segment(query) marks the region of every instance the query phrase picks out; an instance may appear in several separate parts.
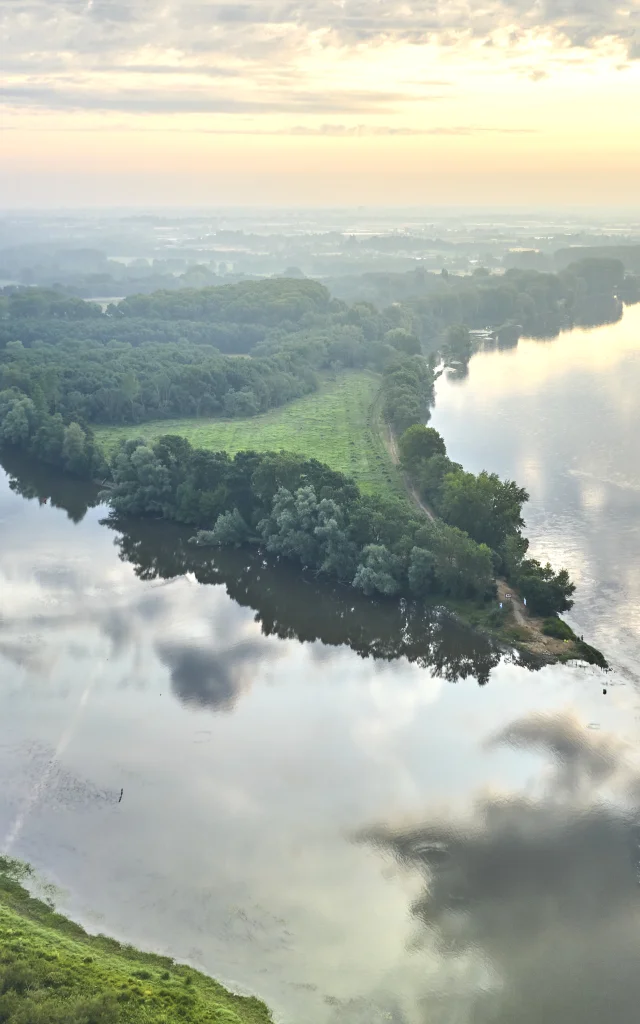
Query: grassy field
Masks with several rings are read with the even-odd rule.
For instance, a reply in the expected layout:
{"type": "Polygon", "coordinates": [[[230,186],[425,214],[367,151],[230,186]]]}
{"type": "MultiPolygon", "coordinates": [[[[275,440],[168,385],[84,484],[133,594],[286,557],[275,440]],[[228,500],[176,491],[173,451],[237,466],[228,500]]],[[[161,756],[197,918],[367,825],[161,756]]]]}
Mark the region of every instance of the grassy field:
{"type": "Polygon", "coordinates": [[[102,936],[92,937],[72,922],[58,914],[45,903],[31,897],[20,881],[29,870],[0,857],[0,1020],[12,1024],[218,1024],[270,1024],[272,1019],[265,1005],[256,999],[234,996],[213,980],[188,967],[180,966],[167,958],[144,953],[102,936]]]}
{"type": "Polygon", "coordinates": [[[122,437],[142,437],[150,439],[169,433],[183,435],[196,447],[227,451],[231,454],[243,449],[266,450],[290,450],[318,460],[353,477],[366,493],[404,492],[402,481],[381,440],[375,407],[375,401],[379,387],[379,378],[371,372],[347,372],[323,383],[319,391],[261,416],[234,420],[202,419],[161,420],[130,427],[98,427],[95,434],[105,450],[111,451],[122,437]]]}

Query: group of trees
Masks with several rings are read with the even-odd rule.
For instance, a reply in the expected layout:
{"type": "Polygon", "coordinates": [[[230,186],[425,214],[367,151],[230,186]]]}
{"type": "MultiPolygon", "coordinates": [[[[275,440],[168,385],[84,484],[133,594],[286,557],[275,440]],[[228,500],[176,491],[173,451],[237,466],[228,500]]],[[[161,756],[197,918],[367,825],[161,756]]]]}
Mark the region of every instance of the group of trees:
{"type": "Polygon", "coordinates": [[[574,260],[559,273],[543,272],[533,269],[511,268],[499,276],[479,267],[473,274],[460,276],[444,272],[439,276],[420,269],[406,273],[367,274],[353,284],[348,293],[352,300],[368,300],[383,306],[399,303],[413,319],[413,329],[419,337],[424,350],[433,351],[439,348],[443,333],[452,325],[463,324],[472,329],[489,327],[497,330],[505,325],[518,325],[522,333],[538,336],[551,336],[572,323],[606,323],[621,315],[621,300],[634,293],[633,281],[624,282],[624,268],[620,260],[607,258],[574,260]]]}
{"type": "Polygon", "coordinates": [[[419,342],[402,311],[394,308],[382,313],[369,306],[348,307],[331,299],[325,288],[313,281],[270,280],[201,290],[133,297],[103,313],[99,306],[36,289],[20,291],[0,299],[0,391],[16,387],[36,403],[46,402],[48,411],[82,423],[135,423],[151,419],[193,416],[245,417],[258,414],[316,389],[317,374],[349,367],[382,369],[390,363],[421,350],[419,342]]]}
{"type": "Polygon", "coordinates": [[[398,444],[402,464],[423,497],[446,523],[462,531],[478,544],[485,545],[491,550],[495,572],[502,574],[518,587],[534,612],[546,616],[570,609],[573,603],[571,599],[575,589],[566,570],[555,573],[550,565],[541,566],[539,562],[525,557],[528,550],[528,540],[521,534],[524,523],[521,510],[528,499],[527,491],[512,481],[501,481],[497,475],[484,472],[474,476],[449,459],[444,441],[435,429],[416,424],[405,431],[398,444]]]}
{"type": "Polygon", "coordinates": [[[344,582],[369,595],[424,597],[431,594],[483,598],[493,591],[493,563],[489,548],[443,522],[431,522],[403,500],[364,496],[350,479],[318,462],[286,453],[239,452],[235,457],[192,448],[184,438],[165,436],[150,446],[141,441],[127,441],[113,459],[110,485],[105,494],[117,516],[155,516],[200,527],[194,539],[199,545],[258,543],[275,555],[344,582]]]}
{"type": "Polygon", "coordinates": [[[410,425],[428,422],[433,396],[434,377],[432,363],[418,355],[394,359],[383,373],[381,390],[383,415],[395,435],[403,433],[410,425]]]}
{"type": "Polygon", "coordinates": [[[108,472],[108,465],[100,449],[96,444],[91,429],[73,420],[66,422],[60,413],[50,414],[41,392],[34,400],[16,388],[0,390],[0,444],[5,443],[21,449],[52,465],[76,476],[91,479],[104,477],[108,472]]]}
{"type": "Polygon", "coordinates": [[[191,416],[245,417],[258,414],[315,390],[317,386],[316,371],[300,356],[290,352],[277,353],[267,358],[248,359],[227,357],[209,346],[147,344],[136,348],[120,343],[102,345],[91,342],[65,341],[53,346],[42,345],[26,347],[18,340],[8,344],[0,355],[0,389],[17,388],[36,402],[45,401],[50,412],[60,412],[65,420],[74,419],[91,423],[135,423],[150,419],[191,416]]]}

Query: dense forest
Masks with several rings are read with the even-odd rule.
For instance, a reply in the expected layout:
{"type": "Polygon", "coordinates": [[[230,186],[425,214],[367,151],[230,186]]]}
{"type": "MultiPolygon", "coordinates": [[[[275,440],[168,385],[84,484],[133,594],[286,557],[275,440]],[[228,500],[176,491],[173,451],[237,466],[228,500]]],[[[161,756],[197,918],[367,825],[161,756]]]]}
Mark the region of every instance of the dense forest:
{"type": "Polygon", "coordinates": [[[367,594],[426,596],[431,593],[483,598],[493,591],[493,564],[490,550],[444,522],[432,523],[404,500],[363,495],[351,480],[318,462],[286,453],[240,452],[235,457],[192,448],[184,438],[166,436],[151,447],[135,441],[125,443],[112,465],[112,484],[104,495],[118,516],[154,516],[213,529],[199,530],[193,541],[199,544],[241,545],[251,542],[260,543],[267,551],[350,584],[367,594]]]}
{"type": "MultiPolygon", "coordinates": [[[[0,392],[14,388],[67,421],[108,424],[190,416],[247,417],[269,410],[316,389],[319,373],[353,367],[395,372],[398,361],[410,356],[446,354],[447,330],[461,326],[515,333],[551,333],[575,319],[616,319],[622,310],[618,293],[632,296],[633,288],[619,260],[585,259],[558,275],[517,269],[496,277],[480,270],[470,277],[440,277],[417,272],[415,293],[381,310],[371,303],[348,304],[334,299],[319,282],[286,278],[134,296],[103,311],[99,305],[37,289],[15,289],[0,298],[0,392]]],[[[419,401],[422,409],[430,400],[426,369],[419,401]]]]}
{"type": "Polygon", "coordinates": [[[106,481],[108,499],[117,515],[155,516],[195,526],[197,544],[259,544],[267,551],[371,594],[486,599],[494,595],[497,573],[518,584],[534,611],[550,616],[570,607],[574,588],[567,575],[526,558],[528,543],[522,535],[522,508],[528,497],[524,490],[489,473],[471,474],[449,460],[443,439],[427,427],[437,361],[456,368],[466,365],[473,349],[469,325],[503,323],[518,316],[517,330],[548,315],[569,315],[579,295],[596,294],[614,302],[625,272],[615,261],[584,261],[560,275],[514,270],[499,278],[481,274],[465,279],[440,279],[425,299],[379,309],[363,302],[352,306],[336,300],[317,281],[281,279],[133,297],[108,308],[36,289],[14,291],[0,299],[0,439],[80,477],[106,481]],[[352,481],[317,462],[289,454],[242,452],[235,457],[191,448],[184,439],[166,436],[151,446],[141,441],[126,442],[109,463],[93,438],[92,423],[135,423],[170,416],[252,416],[316,389],[320,373],[365,366],[381,373],[381,412],[398,440],[404,469],[438,518],[432,522],[406,500],[364,496],[352,481]],[[213,330],[239,351],[223,353],[210,342],[213,330]]]}
{"type": "Polygon", "coordinates": [[[35,289],[13,293],[0,301],[0,392],[14,389],[54,415],[84,423],[131,423],[182,416],[244,417],[259,414],[318,388],[318,373],[349,367],[382,369],[402,354],[404,315],[396,308],[381,314],[371,307],[350,308],[332,301],[324,287],[308,281],[279,280],[196,291],[136,297],[103,313],[98,306],[35,289]],[[211,343],[224,341],[226,355],[211,343]],[[220,316],[219,322],[205,321],[203,317],[220,316]],[[172,319],[188,315],[192,320],[172,319]]]}

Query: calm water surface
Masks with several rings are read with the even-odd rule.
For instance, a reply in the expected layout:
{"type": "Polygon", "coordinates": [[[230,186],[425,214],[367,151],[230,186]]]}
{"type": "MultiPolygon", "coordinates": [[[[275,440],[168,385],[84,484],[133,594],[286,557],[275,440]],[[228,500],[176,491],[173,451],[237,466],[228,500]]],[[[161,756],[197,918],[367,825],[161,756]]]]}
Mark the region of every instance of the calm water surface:
{"type": "Polygon", "coordinates": [[[636,1022],[640,995],[640,787],[638,657],[640,645],[640,471],[636,458],[640,424],[640,306],[615,325],[475,356],[465,381],[440,381],[434,422],[464,466],[510,474],[532,491],[526,519],[535,554],[569,566],[580,587],[571,622],[611,658],[613,672],[569,665],[533,672],[441,617],[358,603],[346,588],[327,588],[235,553],[192,564],[181,532],[158,524],[100,524],[106,513],[84,489],[6,455],[0,489],[0,842],[59,886],[58,905],[88,926],[191,962],[240,989],[262,995],[289,1024],[510,1024],[636,1022]]]}

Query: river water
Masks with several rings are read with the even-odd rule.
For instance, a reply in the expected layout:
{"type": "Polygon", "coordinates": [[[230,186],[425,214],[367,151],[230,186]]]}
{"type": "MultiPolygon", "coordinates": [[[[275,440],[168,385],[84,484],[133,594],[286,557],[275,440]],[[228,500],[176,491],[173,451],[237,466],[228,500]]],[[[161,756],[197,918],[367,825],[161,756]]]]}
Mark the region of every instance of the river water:
{"type": "Polygon", "coordinates": [[[347,588],[329,587],[236,551],[193,560],[183,532],[158,523],[109,524],[92,491],[5,452],[0,486],[0,843],[57,886],[57,905],[89,927],[190,962],[243,991],[257,993],[289,1024],[507,1024],[636,1022],[640,997],[640,682],[637,669],[640,646],[640,469],[636,458],[640,416],[640,306],[617,324],[474,356],[465,380],[440,380],[433,423],[445,435],[451,456],[475,471],[484,467],[515,478],[532,492],[526,515],[533,552],[569,567],[580,588],[570,622],[612,661],[609,675],[585,666],[558,666],[532,671],[445,617],[359,602],[347,588]]]}

